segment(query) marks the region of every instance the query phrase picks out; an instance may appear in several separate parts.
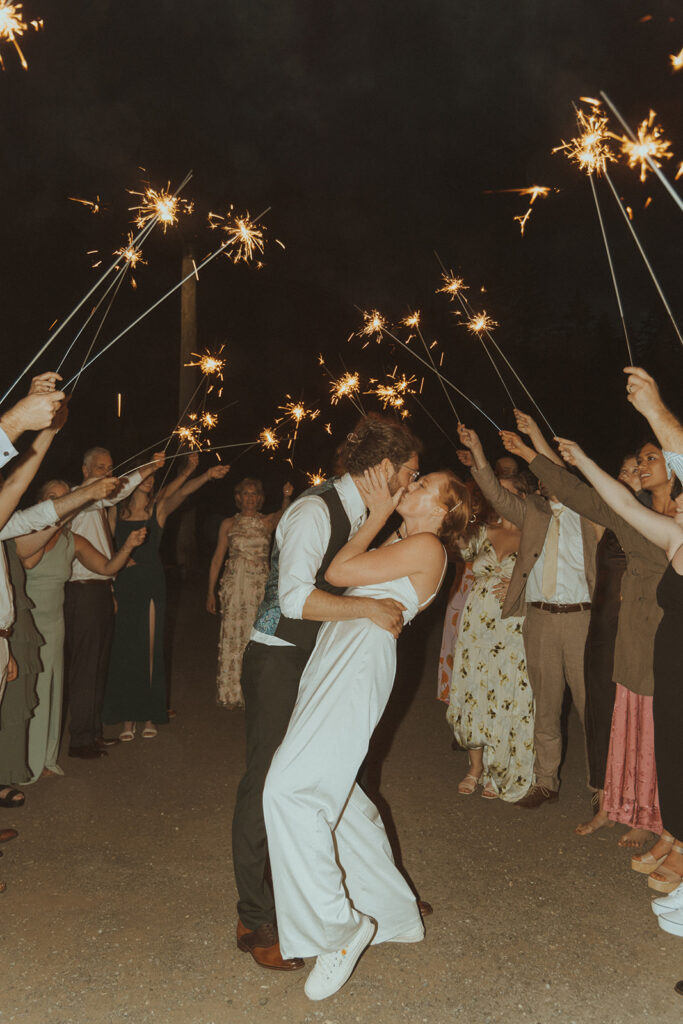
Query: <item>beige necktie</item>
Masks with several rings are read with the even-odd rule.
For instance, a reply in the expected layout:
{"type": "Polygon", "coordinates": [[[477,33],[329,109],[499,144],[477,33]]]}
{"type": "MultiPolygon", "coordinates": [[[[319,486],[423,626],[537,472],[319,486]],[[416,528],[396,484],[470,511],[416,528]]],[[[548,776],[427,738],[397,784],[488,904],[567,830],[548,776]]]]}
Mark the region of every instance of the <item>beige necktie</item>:
{"type": "Polygon", "coordinates": [[[541,587],[544,598],[551,600],[555,594],[557,583],[558,560],[560,525],[560,517],[562,509],[552,510],[552,518],[549,525],[544,546],[544,562],[541,587]]]}

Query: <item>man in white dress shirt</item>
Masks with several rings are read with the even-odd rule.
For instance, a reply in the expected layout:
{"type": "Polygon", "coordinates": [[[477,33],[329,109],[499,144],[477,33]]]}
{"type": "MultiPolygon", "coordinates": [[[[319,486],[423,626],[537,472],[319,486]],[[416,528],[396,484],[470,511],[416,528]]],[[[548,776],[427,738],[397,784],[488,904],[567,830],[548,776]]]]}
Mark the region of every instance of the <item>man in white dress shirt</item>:
{"type": "MultiPolygon", "coordinates": [[[[69,756],[92,759],[106,755],[106,747],[116,744],[119,740],[103,738],[101,716],[114,623],[114,603],[111,577],[101,576],[87,569],[77,559],[73,564],[71,577],[65,588],[66,679],[70,718],[69,756]]],[[[72,530],[86,538],[97,550],[108,558],[114,553],[112,535],[106,509],[126,498],[140,483],[164,464],[164,453],[156,453],[152,463],[123,477],[121,489],[112,497],[87,508],[73,519],[72,530]]],[[[111,453],[106,448],[94,447],[85,452],[82,469],[83,483],[112,475],[111,453]]]]}
{"type": "Polygon", "coordinates": [[[396,601],[343,596],[343,591],[328,584],[323,577],[332,558],[361,525],[367,514],[358,486],[364,470],[379,465],[390,473],[389,487],[394,493],[418,475],[420,444],[404,425],[380,416],[365,417],[348,438],[347,457],[353,470],[306,492],[286,511],[278,525],[266,590],[243,661],[242,685],[245,701],[247,744],[247,767],[238,791],[233,823],[233,861],[239,897],[237,939],[238,948],[251,954],[257,964],[266,968],[289,971],[303,967],[303,959],[283,959],[279,947],[272,891],[267,881],[267,844],[262,802],[265,779],[275,751],[285,735],[298,692],[299,681],[322,622],[366,617],[397,636],[403,624],[401,605],[396,601]]]}

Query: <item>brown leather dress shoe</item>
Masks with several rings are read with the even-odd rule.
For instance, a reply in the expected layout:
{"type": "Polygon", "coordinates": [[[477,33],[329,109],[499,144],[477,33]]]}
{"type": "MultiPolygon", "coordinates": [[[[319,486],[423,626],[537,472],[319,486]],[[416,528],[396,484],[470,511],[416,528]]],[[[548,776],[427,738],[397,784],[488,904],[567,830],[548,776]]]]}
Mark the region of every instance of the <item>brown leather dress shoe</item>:
{"type": "Polygon", "coordinates": [[[261,925],[255,930],[249,930],[238,919],[237,932],[237,945],[240,950],[251,954],[254,960],[259,966],[270,969],[284,971],[294,971],[304,968],[304,962],[302,958],[284,959],[281,955],[278,938],[277,927],[270,923],[261,925]]]}
{"type": "Polygon", "coordinates": [[[546,802],[553,802],[558,800],[559,793],[541,785],[535,784],[524,797],[514,803],[517,806],[526,809],[536,809],[546,802]]]}

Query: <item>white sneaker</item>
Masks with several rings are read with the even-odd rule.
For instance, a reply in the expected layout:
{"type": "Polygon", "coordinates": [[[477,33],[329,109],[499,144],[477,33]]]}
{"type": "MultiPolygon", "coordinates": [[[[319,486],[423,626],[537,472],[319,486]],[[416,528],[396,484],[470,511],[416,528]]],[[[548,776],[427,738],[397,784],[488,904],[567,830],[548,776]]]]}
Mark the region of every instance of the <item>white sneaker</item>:
{"type": "Polygon", "coordinates": [[[396,936],[388,940],[388,941],[396,943],[414,943],[422,941],[425,936],[425,927],[421,919],[413,928],[398,936],[396,936]]]}
{"type": "Polygon", "coordinates": [[[678,909],[683,909],[683,883],[670,893],[652,900],[651,907],[654,914],[658,917],[663,914],[669,914],[678,909]]]}
{"type": "Polygon", "coordinates": [[[357,930],[346,946],[336,952],[318,955],[316,962],[305,983],[304,990],[309,999],[316,1001],[327,998],[339,990],[350,977],[360,957],[373,938],[378,925],[374,919],[364,916],[357,930]]]}
{"type": "Polygon", "coordinates": [[[660,915],[658,919],[659,926],[665,931],[671,934],[683,937],[683,909],[673,910],[669,913],[660,915]]]}

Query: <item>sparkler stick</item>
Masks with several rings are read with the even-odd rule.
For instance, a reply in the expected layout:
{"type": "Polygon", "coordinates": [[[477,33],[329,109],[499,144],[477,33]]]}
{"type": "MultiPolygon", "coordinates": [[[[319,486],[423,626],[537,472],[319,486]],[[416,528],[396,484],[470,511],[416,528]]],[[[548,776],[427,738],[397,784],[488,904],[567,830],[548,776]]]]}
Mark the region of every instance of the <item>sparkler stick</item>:
{"type": "MultiPolygon", "coordinates": [[[[646,149],[642,151],[642,156],[670,194],[680,209],[683,211],[683,200],[654,161],[646,149]]],[[[600,94],[614,115],[619,121],[626,132],[634,143],[638,144],[638,139],[611,100],[605,92],[601,90],[600,94]]]]}
{"type": "MultiPolygon", "coordinates": [[[[49,336],[46,341],[36,354],[21,372],[0,400],[0,404],[2,404],[22,378],[52,343],[74,316],[112,272],[118,268],[121,259],[117,256],[114,261],[69,314],[49,336]]],[[[158,218],[152,218],[133,240],[132,244],[138,247],[153,229],[158,218]]],[[[179,194],[192,177],[192,172],[188,172],[176,191],[175,196],[179,194]]]]}
{"type": "Polygon", "coordinates": [[[463,294],[459,291],[455,294],[461,306],[467,316],[469,311],[470,320],[468,324],[469,331],[477,336],[497,375],[510,401],[512,408],[515,409],[515,403],[508,387],[495,361],[483,340],[482,333],[486,330],[487,336],[491,337],[487,328],[494,326],[493,322],[487,316],[485,312],[477,317],[473,317],[471,308],[466,303],[463,294]]]}
{"type": "Polygon", "coordinates": [[[116,288],[117,280],[115,277],[110,283],[105,291],[91,311],[87,318],[72,340],[56,368],[56,372],[60,372],[62,367],[76,343],[90,322],[101,305],[105,300],[113,288],[116,288]]]}
{"type": "MultiPolygon", "coordinates": [[[[428,409],[421,401],[415,393],[411,397],[415,400],[418,405],[434,424],[454,447],[457,451],[458,446],[451,436],[435,418],[428,409]]],[[[460,419],[458,419],[458,423],[461,423],[460,419]]]]}
{"type": "MultiPolygon", "coordinates": [[[[421,331],[420,325],[419,314],[414,314],[412,318],[407,318],[403,321],[406,326],[414,326],[425,351],[434,370],[438,369],[437,368],[430,350],[421,331]],[[410,325],[407,322],[408,319],[412,319],[413,323],[410,325]]],[[[442,380],[439,379],[443,392],[455,417],[458,424],[460,424],[461,419],[442,380]]]]}
{"type": "MultiPolygon", "coordinates": [[[[195,449],[192,454],[200,454],[207,453],[211,454],[220,450],[232,449],[239,447],[254,447],[259,441],[254,442],[244,442],[228,444],[202,449],[195,449]]],[[[177,452],[176,454],[166,457],[166,463],[179,457],[186,457],[188,452],[177,452]]],[[[135,468],[141,469],[154,464],[155,460],[151,461],[135,468]]]]}
{"type": "Polygon", "coordinates": [[[630,365],[634,365],[633,358],[622,303],[614,267],[602,216],[595,184],[593,174],[588,175],[605,248],[622,324],[630,365]]]}
{"type": "Polygon", "coordinates": [[[112,471],[112,475],[116,475],[117,471],[128,463],[133,461],[141,455],[150,450],[155,449],[158,445],[168,441],[173,437],[173,431],[172,433],[147,446],[138,452],[119,463],[112,471]]]}
{"type": "Polygon", "coordinates": [[[677,336],[683,346],[683,337],[667,300],[635,230],[610,177],[607,171],[605,171],[605,177],[634,240],[648,270],[659,295],[672,323],[677,336]]]}
{"type": "Polygon", "coordinates": [[[71,394],[74,394],[84,367],[100,334],[105,321],[110,311],[125,277],[127,271],[130,264],[127,263],[116,280],[116,287],[105,312],[96,330],[82,363],[74,384],[71,394]]]}
{"type": "MultiPolygon", "coordinates": [[[[181,287],[188,280],[195,275],[231,245],[230,239],[201,261],[198,265],[162,296],[96,354],[82,369],[86,369],[118,341],[144,319],[167,298],[181,287]]],[[[252,223],[257,223],[271,207],[267,207],[252,223]]],[[[73,378],[63,387],[67,387],[73,382],[73,378]]]]}

